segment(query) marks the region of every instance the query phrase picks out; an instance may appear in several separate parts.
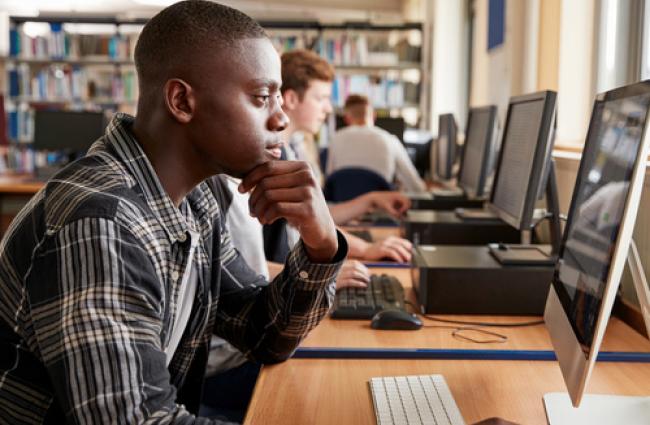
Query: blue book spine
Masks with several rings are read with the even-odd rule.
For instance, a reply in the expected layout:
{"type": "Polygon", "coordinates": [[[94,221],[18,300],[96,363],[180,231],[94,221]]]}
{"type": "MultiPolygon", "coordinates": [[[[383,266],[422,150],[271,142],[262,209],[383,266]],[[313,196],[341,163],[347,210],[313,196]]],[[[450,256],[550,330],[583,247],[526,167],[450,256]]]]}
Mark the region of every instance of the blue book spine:
{"type": "Polygon", "coordinates": [[[10,28],[10,46],[9,55],[14,57],[19,55],[20,53],[20,35],[18,29],[14,28],[10,28]]]}

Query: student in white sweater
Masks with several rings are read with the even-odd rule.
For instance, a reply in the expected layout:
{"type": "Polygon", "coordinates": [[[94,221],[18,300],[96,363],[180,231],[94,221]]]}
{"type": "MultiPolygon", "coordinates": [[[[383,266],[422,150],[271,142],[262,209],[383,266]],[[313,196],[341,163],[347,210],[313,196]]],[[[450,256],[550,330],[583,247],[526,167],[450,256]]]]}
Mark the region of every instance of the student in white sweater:
{"type": "Polygon", "coordinates": [[[344,111],[344,118],[348,126],[336,132],[330,141],[327,164],[327,176],[339,169],[349,167],[365,168],[375,172],[382,176],[390,183],[397,183],[402,190],[413,192],[421,192],[426,190],[426,185],[418,174],[405,149],[397,137],[378,127],[374,126],[374,111],[366,96],[353,94],[346,99],[344,111]]]}

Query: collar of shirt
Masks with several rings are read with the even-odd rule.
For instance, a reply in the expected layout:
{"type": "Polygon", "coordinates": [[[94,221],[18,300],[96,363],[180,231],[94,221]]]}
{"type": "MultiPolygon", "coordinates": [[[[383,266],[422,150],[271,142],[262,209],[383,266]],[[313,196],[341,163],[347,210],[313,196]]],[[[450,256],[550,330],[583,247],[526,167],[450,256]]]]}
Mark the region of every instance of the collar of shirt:
{"type": "Polygon", "coordinates": [[[135,118],[125,113],[116,113],[107,127],[105,135],[108,144],[114,149],[134,180],[134,185],[139,185],[144,195],[145,200],[152,210],[160,220],[163,227],[172,241],[186,242],[188,229],[187,215],[181,211],[187,211],[187,207],[183,205],[192,194],[183,200],[180,209],[176,207],[164,189],[152,165],[146,156],[142,148],[133,135],[131,129],[135,118]]]}

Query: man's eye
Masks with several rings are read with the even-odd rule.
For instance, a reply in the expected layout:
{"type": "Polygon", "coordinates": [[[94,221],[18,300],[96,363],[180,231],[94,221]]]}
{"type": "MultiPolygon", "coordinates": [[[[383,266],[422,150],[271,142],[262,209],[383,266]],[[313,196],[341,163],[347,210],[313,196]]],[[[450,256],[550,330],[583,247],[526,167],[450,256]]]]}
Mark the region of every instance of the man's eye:
{"type": "Polygon", "coordinates": [[[270,95],[255,95],[254,97],[259,100],[263,102],[263,103],[267,103],[269,101],[270,97],[270,95]]]}

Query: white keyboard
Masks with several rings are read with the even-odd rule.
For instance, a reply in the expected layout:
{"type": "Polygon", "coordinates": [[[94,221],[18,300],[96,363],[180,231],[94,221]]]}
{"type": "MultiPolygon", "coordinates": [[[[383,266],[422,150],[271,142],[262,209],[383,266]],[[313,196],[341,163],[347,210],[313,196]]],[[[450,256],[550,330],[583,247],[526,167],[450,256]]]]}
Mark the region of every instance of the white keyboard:
{"type": "Polygon", "coordinates": [[[420,375],[418,376],[378,377],[370,379],[370,385],[378,425],[430,425],[435,424],[466,425],[447,384],[442,375],[420,375]]]}

